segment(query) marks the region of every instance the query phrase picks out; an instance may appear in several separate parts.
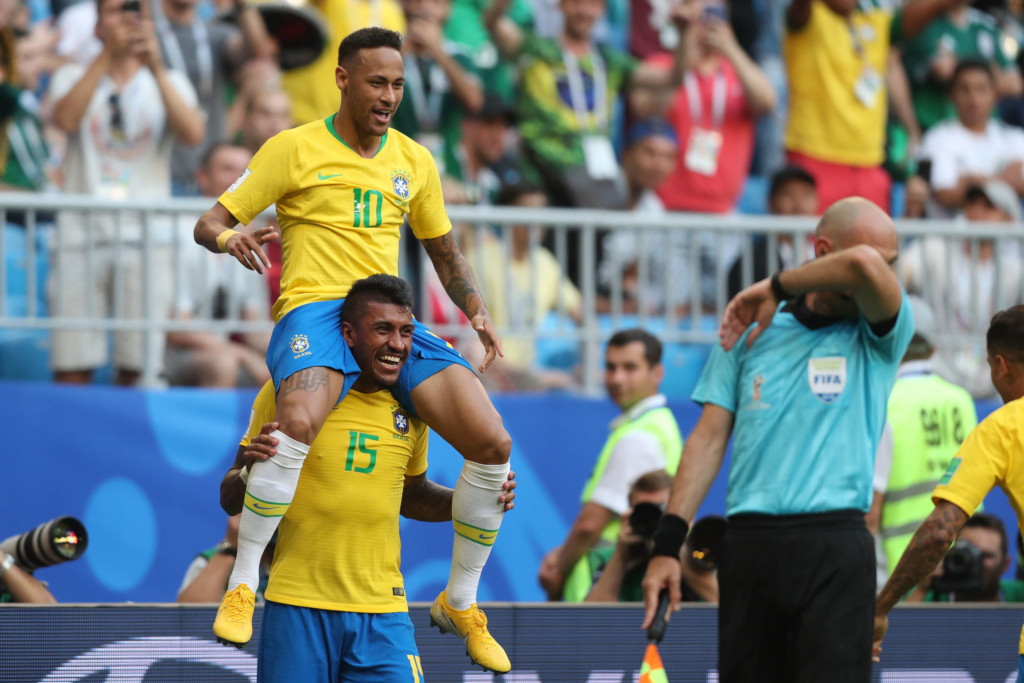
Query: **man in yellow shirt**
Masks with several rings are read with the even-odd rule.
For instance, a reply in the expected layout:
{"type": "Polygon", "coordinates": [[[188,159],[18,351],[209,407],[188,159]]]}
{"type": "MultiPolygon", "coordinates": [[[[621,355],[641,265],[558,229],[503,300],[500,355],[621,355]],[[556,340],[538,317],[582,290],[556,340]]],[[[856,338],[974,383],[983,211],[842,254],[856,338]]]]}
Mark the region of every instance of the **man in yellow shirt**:
{"type": "Polygon", "coordinates": [[[888,107],[886,79],[890,46],[918,35],[930,21],[947,11],[956,0],[913,0],[896,12],[883,0],[793,0],[788,7],[783,49],[790,92],[790,110],[784,143],[789,163],[805,169],[816,179],[820,214],[840,198],[861,195],[889,211],[891,182],[881,165],[884,159],[885,126],[888,107]]]}
{"type": "MultiPolygon", "coordinates": [[[[261,245],[276,236],[273,232],[246,233],[233,230],[275,203],[283,248],[281,294],[273,310],[276,323],[267,357],[276,392],[277,458],[254,466],[247,487],[253,498],[274,503],[274,513],[247,505],[240,521],[238,555],[222,610],[214,624],[216,637],[230,644],[244,644],[251,636],[251,618],[260,556],[291,501],[309,447],[332,410],[361,372],[338,329],[337,319],[352,282],[375,273],[397,274],[400,229],[405,220],[423,243],[448,294],[470,320],[487,351],[480,368],[483,372],[502,348],[468,263],[459,251],[444,206],[437,168],[428,150],[388,126],[401,101],[405,75],[400,35],[384,28],[365,28],[351,34],[340,43],[335,77],[342,97],[338,113],[274,136],[256,154],[246,170],[195,226],[195,240],[210,250],[230,253],[245,266],[259,272],[270,265],[261,245]]],[[[499,673],[509,671],[508,657],[481,624],[475,604],[479,578],[501,524],[501,512],[493,503],[509,472],[510,439],[479,380],[459,352],[416,322],[411,355],[401,369],[394,391],[399,404],[426,423],[467,459],[453,495],[453,521],[456,531],[450,580],[431,610],[436,622],[465,641],[472,661],[499,673]]]]}
{"type": "MultiPolygon", "coordinates": [[[[933,571],[948,550],[967,520],[989,492],[997,485],[1005,492],[1018,516],[1018,526],[1024,528],[1024,435],[1024,354],[1024,304],[996,313],[987,332],[987,348],[992,382],[1005,403],[972,431],[962,445],[933,494],[934,510],[918,529],[891,576],[877,598],[875,624],[874,658],[877,662],[881,651],[881,642],[888,627],[888,613],[901,598],[933,571]]],[[[1018,683],[1024,683],[1024,630],[1019,650],[1018,683]]]]}
{"type": "MultiPolygon", "coordinates": [[[[421,421],[410,416],[386,390],[397,382],[399,369],[409,355],[414,326],[411,311],[412,295],[408,284],[395,276],[375,275],[354,284],[343,311],[342,333],[364,372],[341,403],[332,412],[313,445],[299,481],[296,499],[283,518],[266,593],[266,606],[258,655],[260,679],[276,682],[331,683],[338,681],[419,681],[423,678],[408,612],[400,566],[399,514],[425,521],[451,520],[452,491],[426,480],[428,430],[421,421]],[[382,362],[393,357],[398,365],[382,362]]],[[[270,436],[275,408],[274,386],[268,381],[254,402],[249,429],[221,486],[221,504],[230,515],[253,503],[245,487],[243,470],[254,460],[276,455],[277,440],[270,436]]],[[[507,490],[495,502],[511,510],[515,484],[508,481],[507,490]]]]}

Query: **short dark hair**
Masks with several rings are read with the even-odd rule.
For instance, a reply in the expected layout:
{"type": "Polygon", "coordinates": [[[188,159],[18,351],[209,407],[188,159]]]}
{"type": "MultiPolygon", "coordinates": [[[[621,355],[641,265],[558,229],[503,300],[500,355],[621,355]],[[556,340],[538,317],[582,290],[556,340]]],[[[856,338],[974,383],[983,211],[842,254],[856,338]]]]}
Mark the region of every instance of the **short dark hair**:
{"type": "Polygon", "coordinates": [[[1004,559],[1008,554],[1008,538],[1005,526],[1001,519],[992,514],[981,512],[973,515],[966,521],[963,528],[978,528],[990,530],[998,533],[1000,537],[1000,546],[1004,559]]]}
{"type": "Polygon", "coordinates": [[[991,320],[986,337],[988,354],[997,354],[1015,362],[1024,362],[1024,305],[1017,305],[995,314],[991,320]]]}
{"type": "Polygon", "coordinates": [[[349,290],[341,311],[341,322],[347,322],[353,325],[363,313],[368,303],[388,303],[397,305],[411,310],[413,305],[413,295],[411,286],[408,282],[396,276],[385,274],[375,274],[366,278],[356,281],[349,290]]]}
{"type": "Polygon", "coordinates": [[[530,181],[524,180],[517,182],[503,185],[499,190],[495,201],[496,205],[503,206],[514,206],[519,199],[524,196],[534,194],[547,194],[541,185],[530,181]]]}
{"type": "Polygon", "coordinates": [[[211,144],[203,154],[201,158],[201,168],[208,169],[213,159],[222,149],[235,148],[239,148],[248,152],[248,149],[242,145],[227,141],[222,140],[211,144]]]}
{"type": "Polygon", "coordinates": [[[639,477],[630,488],[629,495],[638,492],[651,493],[671,488],[673,484],[673,478],[666,470],[662,469],[648,472],[639,477]]]}
{"type": "Polygon", "coordinates": [[[651,367],[660,364],[662,359],[662,344],[658,338],[645,330],[638,328],[621,330],[612,335],[608,342],[608,347],[622,347],[635,342],[643,343],[645,359],[651,367]]]}
{"type": "Polygon", "coordinates": [[[807,184],[816,189],[817,187],[814,177],[806,170],[800,166],[792,165],[783,168],[779,170],[771,177],[769,189],[769,200],[775,197],[781,190],[784,185],[791,182],[801,182],[807,184]]]}
{"type": "Polygon", "coordinates": [[[402,44],[402,36],[398,32],[380,27],[369,27],[354,31],[344,38],[339,45],[338,52],[338,66],[345,66],[363,50],[367,49],[388,48],[401,52],[402,44]]]}
{"type": "Polygon", "coordinates": [[[949,83],[949,88],[951,91],[962,74],[971,71],[980,71],[985,73],[994,85],[996,82],[996,76],[991,63],[984,59],[977,57],[971,57],[960,60],[955,68],[949,83]]]}

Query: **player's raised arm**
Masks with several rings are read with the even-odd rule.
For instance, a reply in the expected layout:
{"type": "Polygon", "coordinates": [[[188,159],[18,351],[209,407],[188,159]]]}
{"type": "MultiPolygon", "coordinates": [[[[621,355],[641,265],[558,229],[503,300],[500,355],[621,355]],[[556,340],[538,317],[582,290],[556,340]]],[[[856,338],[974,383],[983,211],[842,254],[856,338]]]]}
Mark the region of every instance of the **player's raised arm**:
{"type": "Polygon", "coordinates": [[[194,230],[194,241],[214,253],[228,253],[235,257],[246,268],[261,274],[271,266],[269,259],[261,246],[277,238],[276,232],[271,228],[264,228],[253,234],[232,229],[238,224],[238,220],[219,202],[199,218],[194,230]]]}
{"type": "MultiPolygon", "coordinates": [[[[815,259],[796,268],[776,274],[773,278],[760,281],[740,292],[725,309],[720,329],[722,346],[729,351],[750,325],[757,321],[758,326],[746,339],[750,347],[758,337],[769,326],[780,301],[801,295],[818,292],[839,292],[843,299],[853,302],[870,324],[894,319],[898,314],[903,294],[893,267],[898,254],[898,238],[890,217],[870,201],[860,198],[848,198],[835,203],[823,215],[815,234],[815,259]]],[[[842,302],[830,302],[828,313],[839,318],[849,313],[842,302]]]]}
{"type": "Polygon", "coordinates": [[[486,355],[479,368],[479,372],[484,372],[490,365],[496,356],[503,356],[501,343],[481,295],[471,267],[459,250],[453,229],[438,237],[421,240],[428,254],[443,286],[451,299],[469,319],[486,350],[486,355]]]}

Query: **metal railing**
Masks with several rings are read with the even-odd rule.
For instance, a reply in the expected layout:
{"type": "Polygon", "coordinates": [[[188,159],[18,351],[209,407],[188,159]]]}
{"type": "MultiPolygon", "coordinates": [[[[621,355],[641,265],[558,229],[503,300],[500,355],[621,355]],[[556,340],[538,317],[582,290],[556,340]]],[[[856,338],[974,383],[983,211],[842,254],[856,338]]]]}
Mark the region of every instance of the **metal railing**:
{"type": "MultiPolygon", "coordinates": [[[[597,393],[601,346],[615,328],[634,324],[653,328],[669,344],[711,344],[717,340],[715,325],[728,301],[727,272],[735,256],[743,283],[753,281],[756,240],[775,258],[781,244],[790,243],[799,263],[808,257],[816,219],[763,216],[682,214],[649,215],[608,211],[452,206],[449,213],[488,300],[507,302],[498,327],[502,337],[562,343],[577,349],[584,392],[597,393]],[[547,317],[537,315],[537,298],[556,273],[577,272],[577,290],[558,285],[547,317]],[[578,290],[579,310],[570,308],[578,290]]],[[[213,202],[209,199],[114,202],[79,196],[0,193],[0,223],[16,219],[25,241],[24,255],[9,252],[9,227],[0,236],[0,329],[135,331],[143,333],[146,385],[159,384],[161,336],[172,330],[203,330],[221,333],[269,331],[272,322],[241,320],[237,302],[231,302],[222,318],[175,319],[168,311],[150,305],[141,318],[126,317],[117,285],[129,253],[141,258],[142,299],[151,302],[154,292],[177,294],[188,280],[198,278],[186,265],[205,251],[191,241],[191,225],[213,202]],[[46,313],[39,287],[48,286],[50,302],[85,282],[69,282],[55,255],[79,249],[87,276],[102,256],[113,264],[113,310],[108,314],[93,310],[46,313]],[[7,281],[24,282],[24,295],[12,296],[7,281]],[[64,216],[53,225],[42,221],[46,214],[64,216]],[[169,262],[170,282],[156,261],[169,262]],[[37,270],[50,264],[45,286],[37,270]],[[24,263],[23,272],[9,272],[12,264],[24,263]]],[[[913,289],[923,292],[935,307],[954,311],[984,299],[987,290],[998,290],[989,306],[997,309],[1024,301],[1024,282],[1018,265],[1024,231],[1019,225],[897,220],[904,261],[909,253],[918,261],[913,289]],[[986,258],[990,243],[995,245],[994,257],[986,258]]],[[[439,317],[433,303],[444,298],[423,248],[401,249],[400,274],[418,283],[418,317],[440,336],[462,341],[476,335],[463,324],[439,317]]],[[[941,314],[939,348],[977,344],[983,337],[989,310],[964,321],[941,314]]],[[[240,277],[253,276],[238,264],[233,264],[240,277]]]]}

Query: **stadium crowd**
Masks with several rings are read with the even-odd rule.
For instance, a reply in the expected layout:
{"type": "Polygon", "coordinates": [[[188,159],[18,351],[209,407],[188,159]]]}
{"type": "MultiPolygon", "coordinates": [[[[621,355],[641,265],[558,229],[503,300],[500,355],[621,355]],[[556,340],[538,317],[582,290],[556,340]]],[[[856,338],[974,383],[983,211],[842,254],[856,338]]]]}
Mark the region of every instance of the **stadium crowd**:
{"type": "MultiPolygon", "coordinates": [[[[0,187],[5,191],[83,194],[114,200],[220,195],[243,172],[250,156],[279,131],[326,116],[337,108],[338,93],[330,87],[339,39],[358,27],[377,23],[404,33],[405,95],[391,125],[426,146],[439,162],[447,204],[623,209],[647,216],[668,213],[819,215],[838,198],[861,194],[896,216],[1020,222],[1024,175],[1024,86],[1019,63],[1024,14],[1014,2],[951,0],[792,0],[560,0],[321,0],[302,6],[248,0],[0,0],[0,110],[5,134],[0,149],[0,187]]],[[[172,318],[268,320],[277,269],[256,289],[237,267],[188,243],[186,220],[153,217],[146,274],[140,215],[65,212],[36,215],[50,267],[44,305],[52,315],[139,318],[155,308],[172,318]],[[143,288],[145,276],[173,285],[143,288]]],[[[716,233],[711,224],[692,241],[688,232],[609,231],[596,241],[596,313],[649,314],[711,312],[721,287],[733,294],[744,281],[740,238],[716,233]]],[[[919,239],[899,269],[904,284],[930,301],[944,329],[965,333],[959,346],[937,354],[939,371],[978,396],[990,395],[979,335],[993,312],[1022,301],[1018,250],[987,243],[919,239]]],[[[502,235],[463,229],[464,248],[501,329],[534,329],[553,315],[573,326],[582,320],[580,233],[569,231],[565,257],[555,258],[555,240],[540,227],[517,226],[502,235]]],[[[266,335],[201,333],[187,330],[161,340],[167,384],[261,385],[266,335]]],[[[58,381],[86,382],[112,362],[116,382],[136,383],[144,361],[140,332],[118,331],[109,355],[107,333],[78,328],[54,331],[50,364],[58,381]]],[[[497,390],[565,388],[579,382],[579,368],[547,369],[529,334],[508,337],[508,358],[486,381],[497,390]]],[[[808,250],[784,235],[771,255],[767,239],[753,240],[754,277],[806,260],[808,250]]],[[[439,323],[461,322],[429,275],[421,298],[439,323]]],[[[25,232],[26,215],[5,211],[7,244],[25,232]]]]}

